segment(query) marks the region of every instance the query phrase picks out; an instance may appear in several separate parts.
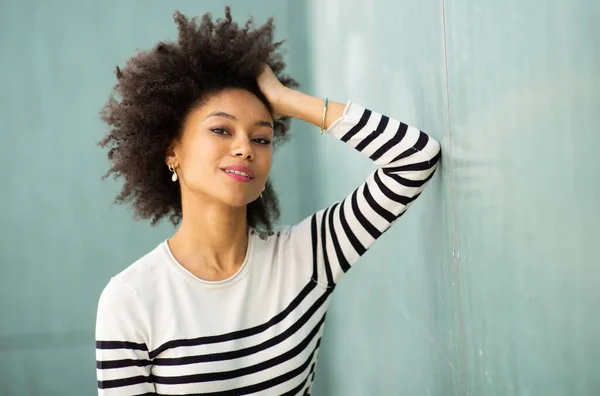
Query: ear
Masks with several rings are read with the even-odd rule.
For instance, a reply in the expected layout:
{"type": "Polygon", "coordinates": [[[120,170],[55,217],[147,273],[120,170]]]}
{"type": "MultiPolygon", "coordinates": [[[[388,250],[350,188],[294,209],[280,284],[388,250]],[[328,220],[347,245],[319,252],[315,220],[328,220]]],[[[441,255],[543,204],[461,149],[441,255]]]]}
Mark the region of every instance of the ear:
{"type": "Polygon", "coordinates": [[[176,145],[176,144],[175,140],[173,140],[168,146],[165,153],[165,162],[169,167],[169,164],[174,164],[174,167],[177,167],[176,145]]]}

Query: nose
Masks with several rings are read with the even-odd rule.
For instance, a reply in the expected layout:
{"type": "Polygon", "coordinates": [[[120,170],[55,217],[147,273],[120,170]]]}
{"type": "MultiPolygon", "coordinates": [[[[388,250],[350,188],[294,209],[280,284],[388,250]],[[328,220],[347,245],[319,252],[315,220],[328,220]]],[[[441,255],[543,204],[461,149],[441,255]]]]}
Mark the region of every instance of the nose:
{"type": "Polygon", "coordinates": [[[255,157],[250,143],[247,138],[237,139],[232,148],[232,155],[236,157],[251,160],[255,157]]]}

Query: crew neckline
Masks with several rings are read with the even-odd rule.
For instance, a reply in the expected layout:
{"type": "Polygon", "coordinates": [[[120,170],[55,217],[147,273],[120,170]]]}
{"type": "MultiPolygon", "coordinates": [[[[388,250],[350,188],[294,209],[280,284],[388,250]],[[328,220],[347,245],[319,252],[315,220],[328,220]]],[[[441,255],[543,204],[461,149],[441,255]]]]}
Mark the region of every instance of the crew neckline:
{"type": "Polygon", "coordinates": [[[248,244],[245,257],[243,262],[239,269],[231,276],[225,279],[217,281],[211,281],[200,278],[195,275],[183,266],[174,256],[168,243],[168,238],[162,242],[164,252],[166,255],[170,264],[177,268],[182,273],[196,282],[209,287],[224,287],[235,283],[244,277],[249,270],[254,246],[254,236],[255,232],[249,227],[247,232],[248,244]]]}

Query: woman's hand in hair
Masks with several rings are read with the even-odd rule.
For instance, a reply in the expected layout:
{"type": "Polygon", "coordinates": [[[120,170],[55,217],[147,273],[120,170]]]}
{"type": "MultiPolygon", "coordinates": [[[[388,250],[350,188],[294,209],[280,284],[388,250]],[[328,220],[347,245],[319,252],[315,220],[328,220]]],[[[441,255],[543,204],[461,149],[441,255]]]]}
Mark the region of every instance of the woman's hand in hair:
{"type": "Polygon", "coordinates": [[[277,119],[283,116],[287,116],[283,109],[283,104],[285,100],[285,96],[289,94],[292,89],[286,87],[282,84],[269,66],[265,64],[262,72],[257,78],[257,83],[261,91],[265,96],[271,105],[273,110],[273,117],[277,119]]]}

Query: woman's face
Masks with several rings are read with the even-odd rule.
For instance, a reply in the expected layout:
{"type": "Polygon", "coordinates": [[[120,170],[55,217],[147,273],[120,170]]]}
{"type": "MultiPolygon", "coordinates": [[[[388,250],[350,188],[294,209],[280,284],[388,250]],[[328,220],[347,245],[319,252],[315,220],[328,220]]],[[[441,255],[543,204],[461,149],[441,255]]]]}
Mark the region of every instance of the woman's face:
{"type": "Polygon", "coordinates": [[[193,197],[211,198],[235,207],[245,205],[257,199],[264,188],[272,163],[273,120],[266,106],[254,94],[242,89],[233,88],[222,91],[210,99],[202,106],[192,111],[187,117],[181,139],[173,149],[173,154],[167,158],[167,164],[175,163],[184,198],[189,192],[193,197]]]}

